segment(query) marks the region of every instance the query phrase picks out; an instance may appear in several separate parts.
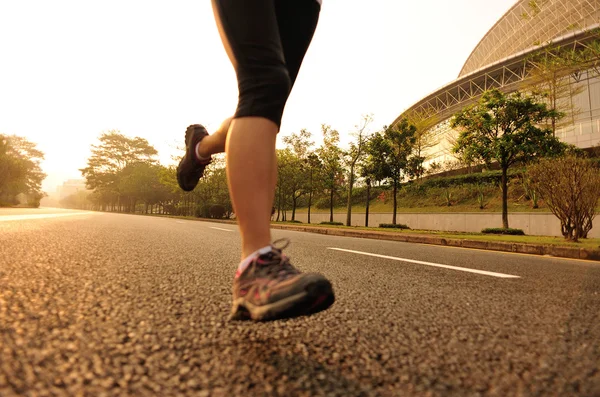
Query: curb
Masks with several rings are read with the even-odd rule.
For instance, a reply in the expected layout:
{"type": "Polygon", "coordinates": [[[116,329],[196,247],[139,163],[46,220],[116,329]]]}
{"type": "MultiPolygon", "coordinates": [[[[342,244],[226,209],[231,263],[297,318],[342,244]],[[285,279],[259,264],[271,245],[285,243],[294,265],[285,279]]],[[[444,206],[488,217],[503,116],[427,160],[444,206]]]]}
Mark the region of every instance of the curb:
{"type": "MultiPolygon", "coordinates": [[[[391,232],[338,229],[315,226],[311,227],[290,225],[281,225],[271,224],[271,229],[276,229],[306,232],[336,236],[374,239],[392,241],[446,246],[494,251],[519,253],[524,254],[586,260],[593,261],[600,261],[600,249],[593,249],[532,244],[509,242],[490,242],[475,240],[449,238],[427,235],[395,233],[391,232]]],[[[199,218],[198,220],[208,222],[232,224],[238,224],[234,221],[226,220],[203,219],[199,218]]]]}

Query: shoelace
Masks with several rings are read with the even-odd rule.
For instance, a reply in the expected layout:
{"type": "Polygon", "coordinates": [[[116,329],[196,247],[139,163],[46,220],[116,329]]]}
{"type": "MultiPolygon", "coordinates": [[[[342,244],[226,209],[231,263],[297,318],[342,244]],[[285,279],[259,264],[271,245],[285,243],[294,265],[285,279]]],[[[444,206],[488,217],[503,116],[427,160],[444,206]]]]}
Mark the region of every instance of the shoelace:
{"type": "Polygon", "coordinates": [[[290,244],[290,240],[286,238],[276,240],[272,244],[272,251],[260,257],[264,260],[268,258],[267,262],[263,265],[257,265],[256,260],[254,263],[254,273],[263,276],[272,277],[276,277],[280,279],[285,279],[296,274],[301,273],[289,263],[289,259],[281,251],[290,244]],[[285,243],[278,248],[278,243],[285,243]]]}

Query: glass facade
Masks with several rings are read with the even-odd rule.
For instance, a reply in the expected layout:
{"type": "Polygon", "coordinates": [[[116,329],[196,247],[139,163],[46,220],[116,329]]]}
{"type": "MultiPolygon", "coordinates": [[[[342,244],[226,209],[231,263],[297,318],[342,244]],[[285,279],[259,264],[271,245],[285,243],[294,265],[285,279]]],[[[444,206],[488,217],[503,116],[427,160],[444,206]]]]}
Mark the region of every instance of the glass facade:
{"type": "MultiPolygon", "coordinates": [[[[572,144],[582,149],[600,146],[600,76],[592,71],[583,71],[576,80],[571,76],[571,85],[577,93],[570,98],[574,113],[566,115],[564,120],[573,120],[568,125],[557,129],[556,135],[561,141],[572,144]]],[[[431,128],[432,140],[432,146],[425,151],[425,168],[429,168],[433,162],[440,164],[457,161],[451,151],[453,141],[459,133],[450,127],[450,118],[431,128]]]]}

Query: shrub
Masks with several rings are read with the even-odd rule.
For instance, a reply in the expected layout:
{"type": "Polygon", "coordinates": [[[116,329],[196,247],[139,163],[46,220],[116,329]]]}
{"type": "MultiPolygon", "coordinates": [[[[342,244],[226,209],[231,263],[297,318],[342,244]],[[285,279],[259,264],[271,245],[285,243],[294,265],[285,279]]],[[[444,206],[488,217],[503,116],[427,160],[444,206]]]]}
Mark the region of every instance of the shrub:
{"type": "Polygon", "coordinates": [[[596,207],[600,198],[600,172],[594,162],[573,156],[569,156],[561,158],[552,158],[544,159],[529,168],[529,174],[533,184],[552,212],[560,221],[562,234],[566,239],[577,242],[579,238],[587,238],[587,234],[592,228],[592,222],[596,214],[596,207]]]}
{"type": "Polygon", "coordinates": [[[522,229],[504,228],[486,228],[481,231],[482,233],[487,234],[493,234],[512,235],[525,235],[524,231],[522,229]]]}
{"type": "Polygon", "coordinates": [[[226,211],[224,206],[220,205],[216,204],[218,205],[212,205],[209,210],[211,218],[218,219],[222,219],[224,216],[226,211]]]}
{"type": "Polygon", "coordinates": [[[381,228],[389,228],[406,229],[411,229],[405,224],[392,224],[382,223],[378,225],[381,228]]]}
{"type": "Polygon", "coordinates": [[[196,208],[195,215],[196,217],[201,218],[209,218],[210,216],[210,205],[198,205],[196,208]]]}
{"type": "Polygon", "coordinates": [[[304,223],[298,220],[291,220],[286,222],[291,223],[304,223]]]}
{"type": "Polygon", "coordinates": [[[330,207],[330,202],[329,197],[324,197],[317,200],[313,203],[314,208],[321,209],[329,209],[330,207]]]}
{"type": "Polygon", "coordinates": [[[331,225],[341,226],[345,225],[341,222],[330,222],[326,221],[328,222],[320,222],[321,225],[331,225]]]}

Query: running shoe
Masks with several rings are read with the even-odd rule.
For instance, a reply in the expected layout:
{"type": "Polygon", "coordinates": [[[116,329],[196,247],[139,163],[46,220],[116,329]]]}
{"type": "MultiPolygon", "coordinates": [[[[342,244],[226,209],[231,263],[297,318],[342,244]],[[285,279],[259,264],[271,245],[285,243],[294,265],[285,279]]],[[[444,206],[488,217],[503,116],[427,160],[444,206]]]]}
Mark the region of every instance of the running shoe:
{"type": "Polygon", "coordinates": [[[302,273],[290,264],[289,258],[281,252],[290,242],[284,239],[273,243],[270,252],[259,255],[251,261],[245,269],[238,270],[235,277],[233,287],[233,305],[230,320],[246,320],[265,321],[309,315],[325,310],[333,304],[335,299],[331,283],[322,275],[315,273],[302,273]],[[285,246],[276,249],[275,244],[285,240],[285,246]]]}
{"type": "Polygon", "coordinates": [[[196,157],[196,146],[208,133],[205,128],[205,127],[199,124],[195,124],[187,127],[185,135],[186,148],[186,152],[179,164],[177,168],[177,180],[180,187],[185,191],[192,191],[197,185],[199,180],[202,176],[205,168],[211,162],[211,158],[203,159],[201,160],[196,157]]]}

